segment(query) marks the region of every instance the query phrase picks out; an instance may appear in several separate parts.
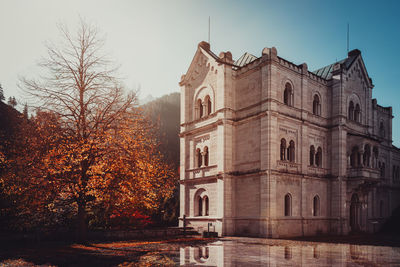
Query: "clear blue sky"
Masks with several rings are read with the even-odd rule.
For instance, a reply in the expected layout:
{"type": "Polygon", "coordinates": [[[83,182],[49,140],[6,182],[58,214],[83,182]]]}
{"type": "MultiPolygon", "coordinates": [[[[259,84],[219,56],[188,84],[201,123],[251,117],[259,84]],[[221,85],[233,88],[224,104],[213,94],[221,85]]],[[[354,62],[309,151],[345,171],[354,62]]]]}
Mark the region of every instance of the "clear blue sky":
{"type": "Polygon", "coordinates": [[[6,96],[15,95],[22,104],[23,97],[16,87],[18,75],[33,75],[36,70],[35,63],[45,54],[44,43],[49,40],[57,41],[56,22],[64,22],[72,27],[77,23],[79,15],[98,25],[107,38],[107,50],[117,62],[121,64],[121,72],[128,88],[137,88],[140,83],[142,97],[148,95],[159,96],[179,90],[178,83],[182,74],[186,72],[199,42],[208,38],[208,16],[211,16],[211,49],[217,54],[222,51],[231,51],[235,60],[246,51],[260,57],[262,48],[276,46],[279,55],[297,64],[306,62],[311,71],[346,57],[346,35],[347,23],[350,23],[350,49],[357,48],[361,50],[368,72],[374,83],[373,96],[382,106],[393,106],[394,113],[393,132],[394,145],[400,146],[400,93],[397,80],[400,76],[400,58],[398,49],[400,42],[400,1],[313,1],[309,0],[295,1],[163,1],[58,1],[54,0],[16,1],[0,0],[0,82],[4,87],[6,96]]]}

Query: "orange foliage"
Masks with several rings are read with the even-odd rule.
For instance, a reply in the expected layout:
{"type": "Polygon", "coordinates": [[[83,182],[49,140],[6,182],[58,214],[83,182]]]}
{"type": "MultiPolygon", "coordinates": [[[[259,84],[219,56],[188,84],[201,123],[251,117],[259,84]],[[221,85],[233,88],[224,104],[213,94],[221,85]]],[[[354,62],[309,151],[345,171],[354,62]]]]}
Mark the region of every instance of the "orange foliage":
{"type": "Polygon", "coordinates": [[[135,105],[136,97],[133,93],[125,94],[119,84],[119,80],[113,76],[114,69],[106,67],[109,61],[97,54],[102,43],[96,39],[96,29],[82,22],[75,38],[71,37],[68,31],[60,28],[65,40],[65,48],[48,47],[49,58],[40,64],[50,74],[41,81],[23,79],[22,81],[28,93],[37,100],[37,115],[22,125],[15,148],[7,163],[7,169],[2,178],[5,182],[5,188],[8,195],[15,200],[17,217],[26,219],[26,224],[58,224],[67,218],[76,217],[83,234],[89,220],[95,220],[97,225],[110,225],[110,217],[113,212],[123,212],[129,214],[140,211],[144,215],[148,215],[157,209],[160,202],[171,196],[176,180],[171,167],[165,163],[159,151],[153,128],[135,105]]]}

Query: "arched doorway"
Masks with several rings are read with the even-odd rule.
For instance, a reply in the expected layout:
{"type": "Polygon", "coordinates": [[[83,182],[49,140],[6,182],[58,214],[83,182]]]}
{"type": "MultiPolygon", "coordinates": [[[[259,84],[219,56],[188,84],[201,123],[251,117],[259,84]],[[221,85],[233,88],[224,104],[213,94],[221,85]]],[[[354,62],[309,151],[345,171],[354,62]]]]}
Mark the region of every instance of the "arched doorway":
{"type": "Polygon", "coordinates": [[[351,231],[359,231],[360,229],[360,217],[361,207],[358,196],[357,194],[353,194],[351,199],[350,210],[350,225],[351,231]]]}

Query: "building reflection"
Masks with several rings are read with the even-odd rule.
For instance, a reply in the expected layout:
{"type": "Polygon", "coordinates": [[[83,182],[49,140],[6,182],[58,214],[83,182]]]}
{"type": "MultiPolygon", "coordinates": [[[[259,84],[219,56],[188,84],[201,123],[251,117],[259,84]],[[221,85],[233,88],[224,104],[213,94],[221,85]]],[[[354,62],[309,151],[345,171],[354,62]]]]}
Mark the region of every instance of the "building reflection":
{"type": "Polygon", "coordinates": [[[249,242],[227,241],[220,241],[204,246],[180,248],[180,266],[250,266],[254,265],[265,266],[352,266],[356,265],[367,266],[385,265],[386,266],[397,266],[400,261],[400,248],[352,245],[346,244],[286,242],[292,244],[283,246],[260,242],[261,243],[249,242]]]}

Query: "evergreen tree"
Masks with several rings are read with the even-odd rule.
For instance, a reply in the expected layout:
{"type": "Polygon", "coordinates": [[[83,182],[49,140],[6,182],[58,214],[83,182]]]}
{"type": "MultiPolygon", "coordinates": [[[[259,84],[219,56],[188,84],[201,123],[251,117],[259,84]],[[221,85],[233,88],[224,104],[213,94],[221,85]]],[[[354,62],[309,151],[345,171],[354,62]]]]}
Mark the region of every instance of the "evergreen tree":
{"type": "Polygon", "coordinates": [[[17,102],[15,98],[16,97],[9,97],[8,102],[7,104],[13,107],[14,109],[17,105],[17,102]]]}
{"type": "Polygon", "coordinates": [[[28,119],[28,107],[27,103],[25,103],[23,111],[23,115],[25,119],[28,119]]]}
{"type": "Polygon", "coordinates": [[[5,100],[4,93],[1,83],[0,86],[0,101],[1,101],[5,100]]]}

